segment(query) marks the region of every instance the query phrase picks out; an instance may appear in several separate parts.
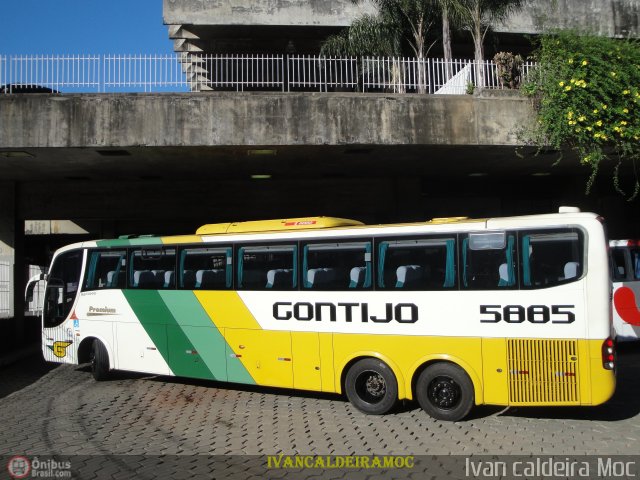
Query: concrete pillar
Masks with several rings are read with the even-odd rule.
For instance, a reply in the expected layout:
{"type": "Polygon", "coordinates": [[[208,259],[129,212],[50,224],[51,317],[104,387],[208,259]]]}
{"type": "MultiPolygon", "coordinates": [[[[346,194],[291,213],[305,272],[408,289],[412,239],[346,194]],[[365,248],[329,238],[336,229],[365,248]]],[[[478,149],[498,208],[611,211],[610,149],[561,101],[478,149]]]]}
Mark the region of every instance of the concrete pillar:
{"type": "Polygon", "coordinates": [[[23,319],[24,315],[24,301],[23,294],[25,282],[23,251],[24,223],[16,220],[16,187],[14,182],[0,182],[0,332],[2,332],[2,338],[11,339],[12,346],[19,346],[23,343],[24,333],[23,319]]]}

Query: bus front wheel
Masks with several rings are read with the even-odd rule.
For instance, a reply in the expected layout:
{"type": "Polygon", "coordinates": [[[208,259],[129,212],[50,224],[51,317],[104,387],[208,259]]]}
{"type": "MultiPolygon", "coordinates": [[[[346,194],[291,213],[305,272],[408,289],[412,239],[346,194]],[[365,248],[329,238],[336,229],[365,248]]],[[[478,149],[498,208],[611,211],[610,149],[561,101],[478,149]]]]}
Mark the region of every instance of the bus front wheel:
{"type": "Polygon", "coordinates": [[[396,378],[388,365],[381,361],[373,358],[367,358],[356,362],[348,371],[345,378],[345,390],[348,400],[359,410],[368,414],[380,415],[388,412],[394,407],[398,396],[398,388],[396,378]]]}
{"type": "Polygon", "coordinates": [[[98,340],[94,340],[91,355],[91,369],[93,377],[97,381],[101,381],[107,378],[109,371],[109,359],[107,350],[103,343],[98,340]]]}
{"type": "Polygon", "coordinates": [[[420,375],[416,384],[416,395],[418,402],[425,412],[435,419],[451,421],[458,421],[463,419],[470,411],[474,403],[474,390],[472,382],[464,370],[458,366],[450,363],[437,363],[426,368],[420,375]]]}

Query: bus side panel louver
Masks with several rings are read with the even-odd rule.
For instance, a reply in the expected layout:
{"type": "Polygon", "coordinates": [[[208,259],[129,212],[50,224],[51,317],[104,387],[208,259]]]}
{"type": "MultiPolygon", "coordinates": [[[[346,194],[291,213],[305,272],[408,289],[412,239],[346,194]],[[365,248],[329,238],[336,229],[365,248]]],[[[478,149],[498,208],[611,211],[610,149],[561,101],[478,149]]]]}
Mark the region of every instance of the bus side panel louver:
{"type": "Polygon", "coordinates": [[[578,346],[576,340],[543,340],[513,339],[507,341],[507,348],[509,375],[509,399],[511,405],[526,404],[579,404],[578,365],[578,346]]]}

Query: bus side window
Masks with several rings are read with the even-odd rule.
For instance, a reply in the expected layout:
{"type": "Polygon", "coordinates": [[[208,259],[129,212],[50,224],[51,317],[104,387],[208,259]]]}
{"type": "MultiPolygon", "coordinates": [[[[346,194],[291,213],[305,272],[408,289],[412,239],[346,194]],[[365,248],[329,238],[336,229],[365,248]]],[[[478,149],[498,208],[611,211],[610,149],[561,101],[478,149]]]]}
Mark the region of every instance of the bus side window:
{"type": "Polygon", "coordinates": [[[303,247],[302,270],[303,288],[317,290],[332,290],[369,289],[372,285],[371,242],[355,241],[353,242],[334,242],[307,244],[303,247]]]}
{"type": "Polygon", "coordinates": [[[178,270],[179,274],[178,288],[190,290],[225,290],[232,287],[232,247],[199,247],[188,247],[181,250],[178,270]]]}
{"type": "Polygon", "coordinates": [[[526,231],[520,233],[520,245],[522,272],[522,288],[545,288],[578,280],[583,275],[583,251],[584,247],[583,236],[579,230],[567,228],[542,231],[526,231]]]}
{"type": "Polygon", "coordinates": [[[504,232],[483,232],[481,233],[470,233],[461,243],[462,257],[462,282],[464,288],[476,290],[488,290],[517,287],[515,260],[515,236],[504,232]]]}
{"type": "Polygon", "coordinates": [[[131,252],[131,262],[129,270],[130,277],[130,288],[141,289],[171,289],[175,288],[175,266],[176,252],[174,248],[142,247],[131,252]]]}
{"type": "Polygon", "coordinates": [[[614,281],[624,281],[627,277],[627,273],[625,248],[621,248],[613,247],[610,251],[612,266],[612,277],[614,281]]]}
{"type": "Polygon", "coordinates": [[[416,239],[386,240],[378,243],[377,254],[377,286],[381,289],[425,290],[440,290],[456,287],[455,242],[454,238],[430,238],[428,239],[416,239]]]}
{"type": "Polygon", "coordinates": [[[267,245],[263,246],[246,246],[238,248],[237,274],[238,288],[246,290],[291,290],[297,287],[297,247],[293,245],[267,245]]]}
{"type": "Polygon", "coordinates": [[[639,280],[640,278],[640,250],[634,248],[630,250],[633,272],[633,279],[635,280],[639,280]]]}
{"type": "Polygon", "coordinates": [[[126,287],[126,251],[104,250],[106,251],[94,251],[90,252],[87,264],[87,271],[85,277],[84,290],[107,289],[121,289],[126,287]]]}

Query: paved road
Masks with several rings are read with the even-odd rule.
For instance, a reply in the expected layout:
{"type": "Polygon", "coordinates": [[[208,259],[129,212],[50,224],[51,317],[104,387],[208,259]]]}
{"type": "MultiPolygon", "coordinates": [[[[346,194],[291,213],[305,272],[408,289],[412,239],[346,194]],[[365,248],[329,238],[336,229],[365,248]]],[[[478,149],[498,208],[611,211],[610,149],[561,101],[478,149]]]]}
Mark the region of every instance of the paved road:
{"type": "Polygon", "coordinates": [[[86,367],[47,365],[37,357],[0,369],[0,455],[175,455],[186,454],[219,455],[309,454],[320,455],[359,454],[367,455],[508,454],[544,455],[637,454],[640,435],[640,345],[634,345],[620,353],[618,387],[615,397],[606,405],[590,408],[478,409],[470,420],[457,423],[434,421],[413,403],[405,404],[395,412],[381,417],[364,415],[338,396],[119,373],[108,382],[95,383],[86,367]]]}

